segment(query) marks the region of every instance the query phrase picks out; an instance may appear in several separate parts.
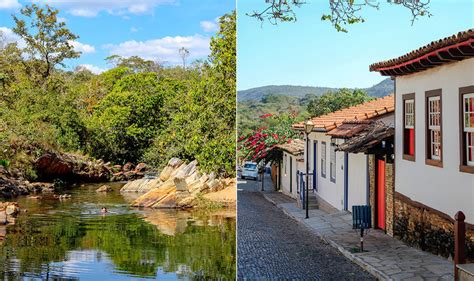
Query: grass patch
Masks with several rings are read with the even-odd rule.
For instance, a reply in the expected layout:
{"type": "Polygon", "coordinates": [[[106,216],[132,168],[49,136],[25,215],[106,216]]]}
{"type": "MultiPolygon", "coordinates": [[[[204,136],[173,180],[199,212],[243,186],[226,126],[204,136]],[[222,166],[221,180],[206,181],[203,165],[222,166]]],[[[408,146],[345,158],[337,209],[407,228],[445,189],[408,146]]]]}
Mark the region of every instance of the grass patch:
{"type": "Polygon", "coordinates": [[[217,209],[224,208],[224,205],[220,203],[209,200],[204,197],[203,194],[200,193],[196,196],[197,202],[196,208],[197,207],[201,209],[213,210],[217,209]]]}

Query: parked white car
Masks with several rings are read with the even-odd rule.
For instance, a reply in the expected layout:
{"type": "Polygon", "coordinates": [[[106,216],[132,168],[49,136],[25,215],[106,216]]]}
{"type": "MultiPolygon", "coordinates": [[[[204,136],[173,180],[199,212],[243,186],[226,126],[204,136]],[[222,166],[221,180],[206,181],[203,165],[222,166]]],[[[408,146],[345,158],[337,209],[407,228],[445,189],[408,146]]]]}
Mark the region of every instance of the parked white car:
{"type": "Polygon", "coordinates": [[[241,176],[242,179],[248,178],[252,178],[256,180],[258,179],[258,168],[257,163],[253,162],[249,162],[245,163],[242,169],[241,176]]]}

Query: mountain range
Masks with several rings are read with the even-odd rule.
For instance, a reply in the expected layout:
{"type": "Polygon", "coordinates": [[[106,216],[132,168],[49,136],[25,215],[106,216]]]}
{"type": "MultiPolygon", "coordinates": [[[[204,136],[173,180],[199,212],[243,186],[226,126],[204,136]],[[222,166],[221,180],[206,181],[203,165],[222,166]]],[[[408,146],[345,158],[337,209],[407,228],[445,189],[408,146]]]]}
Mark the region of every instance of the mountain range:
{"type": "MultiPolygon", "coordinates": [[[[250,100],[254,100],[261,101],[265,97],[271,95],[277,95],[300,98],[304,98],[306,96],[317,95],[321,95],[329,91],[335,91],[339,88],[322,87],[304,86],[280,85],[270,85],[261,87],[253,88],[246,90],[238,91],[238,101],[241,102],[250,100]]],[[[394,92],[394,85],[393,81],[389,78],[388,78],[371,87],[363,89],[371,96],[376,97],[381,97],[385,96],[394,92]]]]}

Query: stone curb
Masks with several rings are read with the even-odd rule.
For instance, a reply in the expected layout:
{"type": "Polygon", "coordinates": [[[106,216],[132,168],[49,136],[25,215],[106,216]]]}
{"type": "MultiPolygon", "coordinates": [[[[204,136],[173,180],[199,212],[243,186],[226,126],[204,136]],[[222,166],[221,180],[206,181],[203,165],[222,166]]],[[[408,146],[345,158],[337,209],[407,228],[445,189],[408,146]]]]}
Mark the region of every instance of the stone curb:
{"type": "Polygon", "coordinates": [[[340,252],[347,258],[364,269],[375,277],[380,280],[392,280],[388,276],[379,270],[375,268],[350,252],[343,247],[327,237],[322,234],[308,224],[303,220],[295,216],[290,212],[280,205],[276,203],[276,202],[263,192],[261,192],[264,198],[271,203],[281,210],[282,210],[284,214],[296,221],[307,228],[328,244],[335,248],[340,252]]]}

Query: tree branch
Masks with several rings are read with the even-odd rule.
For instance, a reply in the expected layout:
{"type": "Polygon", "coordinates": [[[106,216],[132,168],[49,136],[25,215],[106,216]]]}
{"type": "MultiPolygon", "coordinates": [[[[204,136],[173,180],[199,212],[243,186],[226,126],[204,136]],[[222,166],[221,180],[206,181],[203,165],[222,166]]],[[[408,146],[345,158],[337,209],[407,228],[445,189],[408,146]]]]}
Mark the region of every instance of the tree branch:
{"type": "MultiPolygon", "coordinates": [[[[330,21],[334,28],[340,32],[348,32],[345,26],[366,21],[359,13],[366,7],[379,10],[381,3],[377,0],[329,0],[330,14],[323,14],[320,20],[325,20],[330,21]]],[[[253,17],[262,22],[267,21],[276,26],[280,22],[295,22],[297,18],[293,9],[302,7],[306,2],[302,0],[264,0],[268,4],[262,11],[254,11],[245,15],[253,17]]],[[[428,6],[431,0],[386,0],[390,4],[401,5],[410,11],[412,16],[411,22],[412,26],[417,18],[424,16],[432,16],[428,6]]]]}

